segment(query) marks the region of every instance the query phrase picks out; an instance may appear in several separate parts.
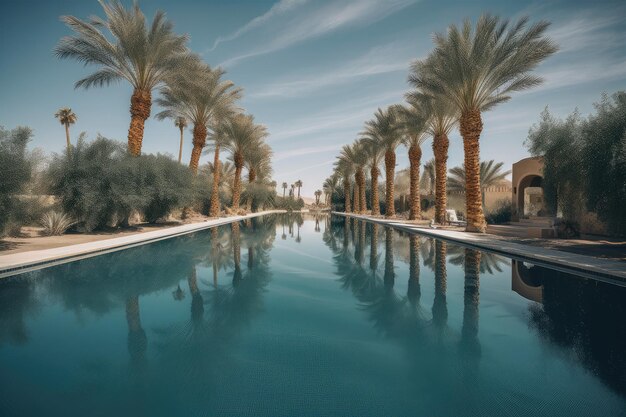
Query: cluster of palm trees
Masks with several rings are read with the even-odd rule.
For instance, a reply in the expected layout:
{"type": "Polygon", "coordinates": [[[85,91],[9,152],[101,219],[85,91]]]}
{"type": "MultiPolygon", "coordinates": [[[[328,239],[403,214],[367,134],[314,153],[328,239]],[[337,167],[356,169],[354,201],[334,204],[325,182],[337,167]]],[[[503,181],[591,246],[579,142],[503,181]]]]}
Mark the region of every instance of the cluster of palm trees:
{"type": "MultiPolygon", "coordinates": [[[[54,52],[60,59],[71,58],[84,64],[97,66],[97,70],[74,84],[76,88],[108,85],[119,80],[127,80],[133,88],[130,106],[131,121],[128,133],[128,152],[135,157],[141,154],[145,121],[150,117],[154,90],[161,94],[156,101],[163,110],[156,115],[157,119],[172,119],[180,132],[179,163],[182,159],[183,133],[188,125],[193,131],[193,147],[189,168],[197,175],[201,154],[210,140],[214,156],[211,166],[213,176],[210,215],[217,216],[220,210],[218,191],[222,166],[219,157],[222,150],[229,152],[234,168],[232,210],[239,210],[242,187],[242,170],[247,168],[249,184],[257,183],[269,187],[271,172],[271,149],[265,141],[268,133],[265,127],[256,123],[253,117],[236,104],[242,95],[242,90],[224,78],[224,71],[219,68],[212,68],[187,47],[188,36],[176,34],[162,11],[157,11],[150,26],[136,2],[128,10],[117,0],[107,2],[100,0],[106,18],[94,17],[84,20],[69,15],[61,18],[74,33],[61,39],[54,52]]],[[[70,152],[69,127],[77,119],[70,109],[61,109],[56,115],[66,128],[68,153],[70,152]]]]}
{"type": "Polygon", "coordinates": [[[335,165],[334,172],[324,184],[325,191],[332,192],[342,181],[346,212],[363,213],[367,211],[365,170],[370,170],[370,206],[372,215],[380,214],[378,189],[379,167],[384,160],[385,170],[385,217],[395,216],[394,197],[394,180],[397,150],[402,144],[407,148],[410,165],[410,219],[420,219],[420,183],[421,147],[431,136],[434,156],[435,200],[435,221],[441,223],[445,221],[447,199],[447,165],[450,131],[458,125],[463,141],[467,231],[484,232],[486,226],[482,201],[479,149],[480,137],[483,128],[482,113],[510,99],[510,94],[539,85],[543,80],[530,72],[542,61],[557,51],[557,47],[545,34],[550,23],[543,21],[530,25],[526,17],[512,22],[487,14],[479,18],[475,26],[467,19],[461,27],[451,24],[445,34],[435,34],[434,49],[427,57],[412,63],[408,79],[412,89],[405,95],[406,103],[393,105],[385,109],[378,109],[354,143],[343,147],[335,165]]]}

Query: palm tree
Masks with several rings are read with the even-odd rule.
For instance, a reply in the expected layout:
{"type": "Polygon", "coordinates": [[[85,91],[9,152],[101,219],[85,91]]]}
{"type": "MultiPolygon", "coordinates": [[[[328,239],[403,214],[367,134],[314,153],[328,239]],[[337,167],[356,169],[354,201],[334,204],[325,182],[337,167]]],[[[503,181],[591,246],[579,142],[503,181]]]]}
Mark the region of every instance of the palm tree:
{"type": "Polygon", "coordinates": [[[409,220],[415,220],[421,218],[420,183],[420,171],[422,151],[421,146],[427,138],[427,129],[426,124],[428,116],[418,102],[409,102],[409,106],[397,106],[399,129],[405,136],[404,143],[408,148],[408,153],[410,165],[410,207],[409,220]]]}
{"type": "MultiPolygon", "coordinates": [[[[458,122],[458,111],[453,102],[441,96],[429,96],[422,94],[418,91],[413,91],[407,95],[407,100],[421,107],[428,116],[427,125],[428,133],[433,136],[433,151],[435,158],[435,171],[432,177],[435,182],[435,221],[441,224],[445,221],[446,217],[447,199],[447,165],[449,141],[448,135],[452,129],[458,122]]],[[[419,74],[421,70],[420,63],[416,62],[412,66],[413,73],[419,74]]],[[[410,75],[409,80],[411,83],[414,75],[410,75]]]]}
{"type": "MultiPolygon", "coordinates": [[[[251,185],[260,180],[264,180],[270,176],[272,171],[271,164],[271,160],[273,153],[271,147],[265,143],[261,143],[256,147],[246,147],[244,155],[244,163],[248,170],[248,185],[251,185]]],[[[252,208],[252,198],[249,196],[247,203],[247,208],[250,212],[252,208]]]]}
{"type": "Polygon", "coordinates": [[[220,195],[227,196],[226,200],[232,197],[232,187],[235,175],[235,166],[229,161],[222,162],[218,160],[216,165],[210,162],[206,164],[206,173],[210,178],[212,186],[209,214],[212,217],[218,217],[220,210],[220,204],[221,200],[220,195]]]}
{"type": "Polygon", "coordinates": [[[316,190],[314,194],[316,199],[316,204],[319,205],[320,203],[320,198],[322,194],[322,190],[318,190],[320,189],[316,190]]]}
{"type": "Polygon", "coordinates": [[[255,124],[253,116],[249,115],[240,114],[232,118],[230,122],[226,123],[224,127],[227,140],[224,147],[230,151],[235,167],[235,175],[233,187],[233,194],[232,207],[236,211],[239,207],[241,191],[241,173],[245,162],[244,157],[250,149],[259,149],[262,142],[268,135],[267,129],[263,125],[255,124]]]}
{"type": "Polygon", "coordinates": [[[341,177],[343,181],[344,205],[344,213],[351,213],[352,211],[350,196],[351,192],[351,178],[353,171],[353,167],[351,163],[344,158],[338,157],[335,166],[335,171],[339,177],[341,177]]]}
{"type": "Polygon", "coordinates": [[[323,190],[325,197],[325,202],[327,206],[331,204],[333,194],[336,192],[339,180],[339,175],[335,172],[328,178],[324,181],[323,186],[323,190]]]}
{"type": "Polygon", "coordinates": [[[386,189],[386,210],[385,217],[392,217],[395,215],[394,198],[394,177],[396,161],[395,149],[401,144],[402,140],[399,130],[399,126],[397,122],[397,114],[393,107],[384,110],[378,108],[372,120],[366,122],[365,129],[362,135],[369,140],[376,140],[385,151],[386,189]]]}
{"type": "MultiPolygon", "coordinates": [[[[235,87],[232,82],[221,80],[225,72],[219,68],[213,70],[207,65],[197,65],[192,79],[177,79],[167,83],[161,90],[162,97],[156,101],[164,110],[157,114],[157,119],[184,117],[193,124],[193,148],[190,161],[191,172],[197,173],[200,157],[206,142],[209,129],[214,130],[218,129],[221,123],[232,117],[237,109],[234,104],[241,96],[241,89],[235,87]]],[[[215,153],[219,156],[219,144],[215,145],[215,153]]]]}
{"type": "MultiPolygon", "coordinates": [[[[501,170],[504,164],[501,162],[497,163],[493,160],[488,161],[482,161],[480,164],[480,181],[481,203],[484,208],[485,201],[485,190],[490,187],[496,185],[505,179],[505,177],[511,173],[511,171],[502,172],[501,170]]],[[[466,188],[466,173],[465,166],[463,165],[451,169],[449,178],[447,179],[450,191],[461,192],[465,192],[466,188]]]]}
{"type": "Polygon", "coordinates": [[[157,11],[151,25],[146,25],[146,19],[136,2],[128,10],[117,0],[106,3],[100,0],[107,19],[93,17],[88,20],[81,20],[73,16],[63,16],[62,21],[74,31],[74,35],[63,37],[54,50],[56,56],[62,59],[73,58],[85,64],[95,65],[99,67],[95,72],[76,82],[75,88],[107,85],[125,78],[133,87],[130,110],[131,120],[128,136],[128,150],[134,156],[141,154],[144,124],[150,115],[152,102],[152,90],[170,79],[182,77],[197,65],[198,57],[191,54],[186,46],[188,36],[174,34],[171,22],[167,21],[163,12],[157,11]],[[107,28],[114,42],[102,32],[102,28],[107,28]]]}
{"type": "Polygon", "coordinates": [[[298,199],[300,199],[300,194],[301,188],[303,185],[302,181],[301,180],[297,180],[295,183],[295,185],[298,189],[298,199]]]}
{"type": "Polygon", "coordinates": [[[295,188],[296,188],[295,184],[292,183],[290,187],[291,187],[290,194],[291,197],[294,198],[295,198],[295,188]]]}
{"type": "Polygon", "coordinates": [[[436,177],[435,162],[434,158],[426,162],[423,166],[423,170],[424,174],[421,179],[421,187],[427,189],[429,195],[433,195],[435,193],[436,183],[436,177]]]}
{"type": "Polygon", "coordinates": [[[287,182],[283,182],[282,184],[283,192],[283,198],[285,198],[285,194],[288,187],[288,183],[287,182]]]}
{"type": "Polygon", "coordinates": [[[175,118],[175,126],[179,128],[180,132],[180,141],[179,152],[178,163],[180,164],[182,161],[183,139],[183,134],[184,130],[187,126],[187,121],[184,116],[180,116],[175,118]]]}
{"type": "Polygon", "coordinates": [[[74,124],[77,120],[77,116],[70,108],[66,107],[58,110],[55,116],[59,121],[65,127],[67,152],[69,156],[71,151],[71,146],[69,129],[70,125],[74,124]]]}
{"type": "Polygon", "coordinates": [[[550,23],[542,21],[527,28],[528,18],[524,17],[512,25],[508,20],[502,21],[497,17],[486,14],[479,18],[474,29],[470,21],[466,20],[461,28],[451,24],[446,34],[435,34],[435,49],[422,66],[418,65],[421,71],[412,73],[412,84],[428,95],[445,97],[456,105],[460,113],[460,131],[464,144],[464,160],[467,170],[466,193],[467,231],[484,232],[486,226],[481,202],[479,142],[483,126],[481,113],[491,109],[498,104],[510,100],[510,93],[531,88],[540,84],[542,79],[530,73],[538,64],[557,51],[557,46],[544,35],[550,23]]]}
{"type": "Polygon", "coordinates": [[[340,158],[346,161],[346,163],[351,165],[354,173],[355,184],[354,199],[354,213],[364,213],[367,209],[366,205],[365,186],[365,177],[363,169],[367,161],[366,153],[364,151],[363,141],[356,141],[351,145],[346,145],[341,149],[340,158]]]}
{"type": "Polygon", "coordinates": [[[366,164],[370,169],[371,191],[371,203],[372,215],[380,215],[379,191],[378,188],[378,179],[380,172],[379,166],[385,153],[385,148],[376,140],[365,138],[362,140],[363,146],[363,152],[366,160],[366,164]]]}

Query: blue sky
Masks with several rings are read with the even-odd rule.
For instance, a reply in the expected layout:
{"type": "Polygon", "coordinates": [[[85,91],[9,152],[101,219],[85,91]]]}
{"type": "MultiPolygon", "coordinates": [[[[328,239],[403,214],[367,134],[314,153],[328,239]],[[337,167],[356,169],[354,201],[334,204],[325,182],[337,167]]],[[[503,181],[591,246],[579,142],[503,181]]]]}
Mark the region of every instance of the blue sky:
{"type": "MultiPolygon", "coordinates": [[[[139,3],[150,20],[156,9],[164,10],[175,25],[175,31],[191,35],[190,47],[213,66],[222,65],[227,71],[227,77],[244,88],[243,107],[269,128],[274,157],[275,178],[279,183],[303,180],[303,195],[312,196],[332,170],[333,160],[342,144],[351,143],[376,108],[400,102],[408,88],[406,81],[410,61],[426,56],[432,47],[431,35],[467,17],[475,19],[484,11],[513,19],[527,14],[534,21],[544,18],[552,22],[549,33],[562,49],[536,70],[547,79],[543,86],[514,96],[512,100],[483,115],[485,128],[481,140],[481,158],[512,163],[528,155],[523,143],[529,129],[546,105],[556,114],[565,115],[577,107],[584,115],[592,111],[602,92],[610,93],[626,87],[626,6],[619,1],[538,1],[534,2],[399,0],[310,0],[238,1],[144,0],[139,3]]],[[[73,84],[90,71],[74,61],[58,61],[51,52],[60,37],[70,33],[58,18],[66,13],[82,18],[103,13],[96,0],[44,1],[3,1],[0,12],[0,125],[10,128],[24,124],[36,130],[33,145],[52,153],[64,149],[64,130],[52,116],[59,107],[70,106],[80,118],[73,128],[73,137],[85,130],[92,139],[98,134],[125,141],[128,130],[130,86],[124,82],[105,88],[75,91],[73,84]]],[[[171,121],[149,120],[146,125],[143,152],[177,153],[178,132],[171,121]]],[[[461,164],[463,146],[457,131],[451,137],[449,167],[461,164]]],[[[408,165],[405,149],[398,150],[398,169],[408,165]]],[[[184,159],[190,158],[191,135],[187,132],[184,159]]],[[[432,156],[429,141],[424,147],[424,162],[432,156]]]]}

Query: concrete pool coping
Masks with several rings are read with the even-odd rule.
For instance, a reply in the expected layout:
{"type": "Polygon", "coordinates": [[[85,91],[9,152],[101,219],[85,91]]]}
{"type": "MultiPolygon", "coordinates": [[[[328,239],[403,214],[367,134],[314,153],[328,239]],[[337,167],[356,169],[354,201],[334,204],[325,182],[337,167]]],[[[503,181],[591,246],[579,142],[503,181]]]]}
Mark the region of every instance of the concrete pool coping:
{"type": "Polygon", "coordinates": [[[51,266],[122,250],[133,247],[188,234],[218,226],[265,215],[272,214],[285,213],[285,210],[271,210],[240,216],[233,216],[170,227],[163,229],[102,240],[53,248],[23,252],[7,255],[0,255],[0,278],[3,278],[51,266]]]}
{"type": "Polygon", "coordinates": [[[471,247],[503,255],[510,258],[557,270],[622,286],[626,286],[626,264],[622,262],[582,255],[551,249],[527,245],[501,240],[493,240],[489,235],[457,231],[426,228],[422,226],[410,224],[394,219],[385,219],[350,213],[332,212],[332,214],[382,224],[411,233],[415,233],[437,238],[467,247],[471,247]]]}

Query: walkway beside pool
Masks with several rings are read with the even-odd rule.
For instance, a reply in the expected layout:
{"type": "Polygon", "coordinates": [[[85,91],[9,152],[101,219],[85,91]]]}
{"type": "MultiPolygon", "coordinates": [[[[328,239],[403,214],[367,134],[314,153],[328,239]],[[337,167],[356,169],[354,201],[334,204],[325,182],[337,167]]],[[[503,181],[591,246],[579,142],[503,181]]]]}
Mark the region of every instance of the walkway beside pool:
{"type": "Polygon", "coordinates": [[[491,235],[485,234],[470,233],[462,231],[436,229],[408,223],[395,219],[386,219],[350,213],[332,212],[336,215],[354,218],[371,222],[382,224],[411,233],[416,233],[452,242],[459,245],[473,247],[502,255],[526,262],[559,270],[566,272],[616,284],[626,287],[626,264],[622,262],[566,252],[558,250],[539,247],[512,242],[503,237],[495,238],[491,235]]]}
{"type": "Polygon", "coordinates": [[[214,219],[196,223],[185,224],[147,232],[128,235],[120,237],[47,249],[23,252],[5,255],[0,255],[0,278],[6,277],[55,265],[112,252],[187,234],[230,223],[274,213],[284,213],[284,210],[271,210],[239,216],[233,216],[214,219]]]}

